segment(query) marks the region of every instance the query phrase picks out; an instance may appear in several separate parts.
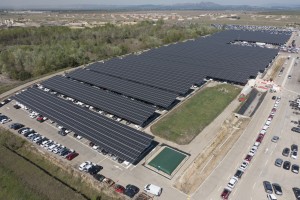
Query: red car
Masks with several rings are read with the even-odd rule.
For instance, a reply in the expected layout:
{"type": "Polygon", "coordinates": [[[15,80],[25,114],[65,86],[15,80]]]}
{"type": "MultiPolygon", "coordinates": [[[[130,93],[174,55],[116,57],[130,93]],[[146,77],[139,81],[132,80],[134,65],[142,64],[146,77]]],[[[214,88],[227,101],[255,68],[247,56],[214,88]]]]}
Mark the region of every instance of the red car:
{"type": "Polygon", "coordinates": [[[221,194],[221,198],[224,200],[228,200],[229,194],[230,196],[231,191],[225,188],[221,194]]]}
{"type": "Polygon", "coordinates": [[[248,161],[249,163],[253,157],[251,155],[247,155],[244,160],[248,161]]]}
{"type": "Polygon", "coordinates": [[[261,143],[264,137],[264,135],[263,134],[259,134],[259,135],[256,140],[256,142],[260,142],[261,143]]]}
{"type": "Polygon", "coordinates": [[[123,186],[116,184],[114,189],[115,189],[116,192],[120,193],[124,193],[125,188],[123,186]]]}
{"type": "Polygon", "coordinates": [[[68,155],[66,157],[67,160],[71,160],[78,156],[79,154],[76,152],[72,152],[74,153],[71,153],[68,155]]]}
{"type": "Polygon", "coordinates": [[[45,120],[45,118],[41,115],[37,117],[36,120],[40,122],[44,122],[45,120]]]}

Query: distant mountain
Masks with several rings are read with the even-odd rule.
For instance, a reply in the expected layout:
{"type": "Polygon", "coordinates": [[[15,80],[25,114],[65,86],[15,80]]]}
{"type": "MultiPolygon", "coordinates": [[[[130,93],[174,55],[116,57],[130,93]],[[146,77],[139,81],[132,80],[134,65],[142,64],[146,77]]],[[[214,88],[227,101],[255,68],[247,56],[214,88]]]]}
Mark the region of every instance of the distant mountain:
{"type": "Polygon", "coordinates": [[[181,3],[165,5],[154,5],[150,4],[140,5],[111,5],[89,4],[63,5],[17,5],[13,7],[10,6],[0,5],[0,9],[9,9],[18,10],[31,9],[36,10],[40,9],[47,10],[123,10],[127,11],[132,10],[136,11],[137,10],[235,10],[254,11],[277,10],[287,9],[290,10],[300,10],[300,5],[288,5],[280,4],[260,6],[236,5],[222,5],[211,2],[201,2],[197,3],[181,3]]]}

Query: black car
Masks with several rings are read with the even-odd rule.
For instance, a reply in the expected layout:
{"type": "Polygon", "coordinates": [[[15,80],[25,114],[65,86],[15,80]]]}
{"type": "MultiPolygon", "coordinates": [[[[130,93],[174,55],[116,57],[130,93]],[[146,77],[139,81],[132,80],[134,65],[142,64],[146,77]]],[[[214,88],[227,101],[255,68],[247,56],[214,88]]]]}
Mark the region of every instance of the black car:
{"type": "Polygon", "coordinates": [[[289,170],[291,165],[292,164],[288,161],[285,161],[283,164],[283,168],[287,170],[289,170]]]}
{"type": "Polygon", "coordinates": [[[91,167],[88,169],[88,172],[92,175],[97,174],[101,169],[102,171],[103,167],[98,165],[95,165],[91,167]]]}
{"type": "Polygon", "coordinates": [[[284,148],[282,152],[282,155],[287,157],[289,155],[290,151],[290,149],[288,148],[284,148]]]}
{"type": "Polygon", "coordinates": [[[118,158],[118,163],[123,163],[124,161],[124,159],[120,158],[118,158]]]}
{"type": "Polygon", "coordinates": [[[299,165],[295,164],[293,164],[291,168],[291,171],[294,173],[298,174],[299,172],[299,165]]]}
{"type": "Polygon", "coordinates": [[[131,184],[127,185],[125,189],[124,194],[132,198],[139,192],[139,188],[133,185],[129,185],[131,184]]]}
{"type": "Polygon", "coordinates": [[[105,178],[106,177],[101,174],[94,174],[93,177],[97,180],[101,182],[103,182],[103,181],[105,178]]]}
{"type": "Polygon", "coordinates": [[[103,150],[102,148],[101,153],[104,155],[108,154],[108,150],[107,152],[104,148],[103,150]]]}
{"type": "Polygon", "coordinates": [[[300,200],[300,189],[295,187],[293,188],[292,188],[295,196],[297,200],[300,200]]]}
{"type": "Polygon", "coordinates": [[[16,109],[20,109],[21,107],[20,106],[16,104],[17,105],[12,106],[16,109]]]}
{"type": "Polygon", "coordinates": [[[291,130],[295,132],[300,133],[300,128],[296,127],[293,127],[291,130]]]}
{"type": "Polygon", "coordinates": [[[10,128],[16,130],[17,130],[24,127],[24,125],[19,123],[12,123],[14,124],[10,124],[9,127],[10,128]]]}
{"type": "Polygon", "coordinates": [[[265,190],[268,194],[272,194],[273,192],[272,186],[270,182],[268,181],[263,181],[264,188],[265,190]]]}
{"type": "Polygon", "coordinates": [[[67,135],[66,130],[66,128],[61,128],[58,132],[59,135],[66,136],[67,135]]]}
{"type": "Polygon", "coordinates": [[[274,191],[274,193],[277,195],[282,195],[282,190],[280,185],[276,183],[274,183],[272,184],[274,191]]]}
{"type": "Polygon", "coordinates": [[[298,145],[294,144],[292,144],[291,147],[291,151],[295,151],[298,152],[298,145]]]}
{"type": "Polygon", "coordinates": [[[237,170],[235,174],[234,173],[234,177],[239,178],[241,178],[244,172],[240,170],[237,170]]]}
{"type": "Polygon", "coordinates": [[[274,96],[273,95],[272,100],[276,100],[276,96],[274,96]]]}

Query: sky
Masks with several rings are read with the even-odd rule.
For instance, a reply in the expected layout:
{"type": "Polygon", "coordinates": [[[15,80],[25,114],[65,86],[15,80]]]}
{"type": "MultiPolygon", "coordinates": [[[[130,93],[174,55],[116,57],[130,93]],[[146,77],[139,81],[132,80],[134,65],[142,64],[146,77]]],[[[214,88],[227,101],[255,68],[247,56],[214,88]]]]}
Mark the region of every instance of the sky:
{"type": "MultiPolygon", "coordinates": [[[[149,4],[156,5],[163,4],[186,3],[198,3],[202,0],[1,0],[0,6],[6,6],[19,7],[32,5],[39,6],[45,6],[49,5],[53,6],[64,5],[75,5],[82,4],[89,5],[87,4],[110,5],[134,5],[149,4]]],[[[224,5],[255,5],[259,6],[264,5],[273,5],[292,4],[290,5],[300,4],[300,0],[283,0],[285,1],[279,0],[203,0],[207,2],[212,2],[224,5]]]]}

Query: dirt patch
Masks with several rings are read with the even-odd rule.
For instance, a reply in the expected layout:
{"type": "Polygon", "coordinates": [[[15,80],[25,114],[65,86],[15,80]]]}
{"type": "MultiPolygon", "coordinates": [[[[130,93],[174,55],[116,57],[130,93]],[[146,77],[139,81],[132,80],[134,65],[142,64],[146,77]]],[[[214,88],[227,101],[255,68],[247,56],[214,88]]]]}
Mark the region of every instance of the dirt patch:
{"type": "Polygon", "coordinates": [[[233,115],[229,119],[225,120],[216,136],[213,140],[206,148],[202,153],[198,155],[194,161],[188,168],[176,181],[174,185],[176,188],[187,194],[190,194],[196,191],[196,190],[211,173],[214,169],[221,161],[241,135],[248,124],[250,120],[249,118],[237,118],[233,115]]]}
{"type": "Polygon", "coordinates": [[[13,84],[18,82],[18,81],[10,79],[7,77],[1,74],[0,75],[0,84],[13,84]]]}
{"type": "Polygon", "coordinates": [[[286,59],[286,57],[281,57],[277,59],[276,60],[273,65],[267,73],[264,78],[267,80],[272,80],[270,79],[274,80],[274,79],[278,73],[281,69],[286,59]]]}

